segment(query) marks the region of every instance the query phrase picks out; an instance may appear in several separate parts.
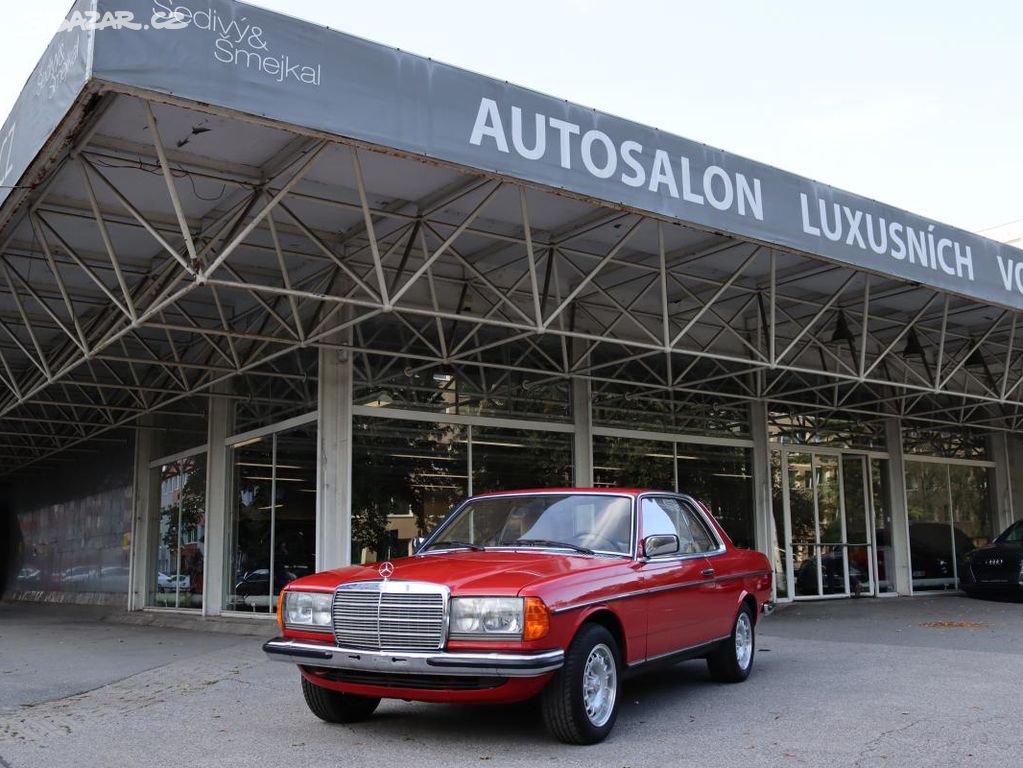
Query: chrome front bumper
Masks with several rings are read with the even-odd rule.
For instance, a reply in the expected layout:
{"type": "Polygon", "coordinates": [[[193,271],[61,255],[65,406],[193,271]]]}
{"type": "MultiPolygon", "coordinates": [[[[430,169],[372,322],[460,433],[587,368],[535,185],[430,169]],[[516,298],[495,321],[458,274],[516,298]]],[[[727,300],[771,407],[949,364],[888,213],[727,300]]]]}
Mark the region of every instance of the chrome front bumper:
{"type": "Polygon", "coordinates": [[[532,653],[485,652],[413,652],[409,651],[393,652],[342,648],[332,644],[279,637],[265,642],[263,649],[270,659],[309,666],[389,673],[468,676],[533,677],[559,669],[564,664],[564,651],[559,649],[532,653]]]}

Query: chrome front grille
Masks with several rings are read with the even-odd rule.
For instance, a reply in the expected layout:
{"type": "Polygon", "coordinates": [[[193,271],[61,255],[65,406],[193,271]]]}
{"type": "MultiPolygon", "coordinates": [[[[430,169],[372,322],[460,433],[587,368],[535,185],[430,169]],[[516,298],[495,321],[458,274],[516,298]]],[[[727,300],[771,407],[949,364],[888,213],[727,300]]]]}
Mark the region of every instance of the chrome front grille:
{"type": "Polygon", "coordinates": [[[339,647],[371,650],[431,650],[443,647],[448,589],[439,585],[416,582],[389,581],[385,582],[359,582],[341,585],[335,592],[332,611],[334,635],[339,647]]]}

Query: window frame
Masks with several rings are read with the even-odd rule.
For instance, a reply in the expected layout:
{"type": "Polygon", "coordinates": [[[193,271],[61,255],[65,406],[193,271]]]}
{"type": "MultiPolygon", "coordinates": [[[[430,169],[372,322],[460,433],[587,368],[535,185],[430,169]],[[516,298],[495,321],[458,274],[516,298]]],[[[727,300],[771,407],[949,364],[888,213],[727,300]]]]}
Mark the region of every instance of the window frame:
{"type": "MultiPolygon", "coordinates": [[[[647,537],[646,531],[642,529],[642,505],[646,499],[669,498],[677,500],[684,511],[688,508],[705,527],[716,547],[715,549],[702,552],[684,554],[680,552],[652,557],[643,557],[646,561],[657,562],[679,560],[686,560],[704,557],[712,557],[724,554],[727,550],[725,543],[718,534],[716,527],[709,522],[700,505],[691,496],[662,492],[641,493],[636,502],[636,524],[642,535],[640,541],[647,537]]],[[[639,541],[637,541],[637,556],[639,541]]]]}

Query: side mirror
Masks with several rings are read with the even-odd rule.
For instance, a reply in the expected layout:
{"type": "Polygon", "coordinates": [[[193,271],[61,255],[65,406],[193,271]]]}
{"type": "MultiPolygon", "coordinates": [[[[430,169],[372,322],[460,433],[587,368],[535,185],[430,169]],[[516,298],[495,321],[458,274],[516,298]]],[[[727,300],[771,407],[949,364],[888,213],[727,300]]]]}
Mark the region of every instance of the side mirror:
{"type": "Polygon", "coordinates": [[[646,537],[643,541],[644,555],[648,558],[677,553],[680,549],[679,537],[674,534],[657,534],[646,537]]]}
{"type": "Polygon", "coordinates": [[[422,536],[416,536],[411,541],[411,553],[413,554],[417,553],[422,546],[426,542],[426,537],[422,536]]]}

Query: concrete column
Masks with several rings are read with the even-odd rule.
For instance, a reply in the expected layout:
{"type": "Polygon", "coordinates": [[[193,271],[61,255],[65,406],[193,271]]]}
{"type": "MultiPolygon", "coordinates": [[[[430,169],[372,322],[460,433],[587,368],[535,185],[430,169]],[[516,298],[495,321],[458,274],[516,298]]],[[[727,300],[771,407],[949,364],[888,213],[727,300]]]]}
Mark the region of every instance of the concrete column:
{"type": "Polygon", "coordinates": [[[991,522],[993,529],[990,533],[992,537],[1007,527],[1014,520],[1013,509],[1013,494],[1009,447],[1009,436],[1003,432],[991,433],[988,439],[988,456],[995,464],[993,473],[994,479],[991,496],[993,506],[991,522]]]}
{"type": "Polygon", "coordinates": [[[750,424],[753,443],[752,454],[752,465],[754,484],[754,515],[756,548],[767,555],[773,562],[775,556],[772,536],[773,518],[767,403],[763,401],[750,403],[750,424]]]}
{"type": "Polygon", "coordinates": [[[352,496],[351,492],[352,452],[353,361],[350,351],[323,348],[319,350],[318,400],[316,528],[316,569],[323,570],[348,565],[351,561],[351,530],[352,496]]]}
{"type": "Polygon", "coordinates": [[[572,412],[574,423],[574,441],[573,446],[574,468],[574,486],[579,487],[592,487],[594,481],[593,474],[593,456],[592,409],[590,380],[581,378],[572,378],[571,383],[572,412]]]}
{"type": "Polygon", "coordinates": [[[900,418],[887,418],[885,422],[886,445],[889,453],[887,485],[890,492],[889,505],[891,516],[890,540],[891,558],[888,565],[894,589],[899,595],[912,595],[912,576],[910,554],[908,512],[905,473],[905,466],[900,418]]]}
{"type": "Polygon", "coordinates": [[[158,475],[150,469],[149,465],[157,456],[157,432],[151,426],[153,419],[149,414],[141,418],[135,432],[131,543],[127,610],[139,610],[146,606],[147,593],[151,580],[155,578],[155,558],[157,538],[159,534],[158,509],[160,500],[158,475]]]}
{"type": "Polygon", "coordinates": [[[229,449],[224,442],[233,430],[234,409],[232,400],[218,395],[225,394],[226,389],[217,389],[209,395],[206,497],[206,527],[205,531],[203,615],[218,615],[223,609],[225,585],[229,580],[229,570],[231,566],[230,536],[232,474],[230,463],[229,449]]]}

